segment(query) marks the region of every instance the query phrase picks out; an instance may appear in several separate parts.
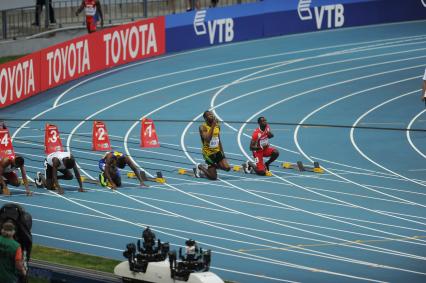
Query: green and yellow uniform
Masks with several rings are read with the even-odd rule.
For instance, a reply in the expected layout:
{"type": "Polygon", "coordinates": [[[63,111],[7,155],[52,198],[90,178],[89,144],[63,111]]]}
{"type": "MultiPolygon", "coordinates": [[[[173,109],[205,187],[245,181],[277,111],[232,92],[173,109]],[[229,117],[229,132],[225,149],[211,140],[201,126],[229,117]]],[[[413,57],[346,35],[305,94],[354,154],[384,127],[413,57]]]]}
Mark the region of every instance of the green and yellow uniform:
{"type": "MultiPolygon", "coordinates": [[[[216,164],[225,158],[224,157],[220,145],[220,140],[219,136],[220,132],[220,126],[221,125],[217,124],[214,129],[213,132],[210,142],[208,142],[202,139],[203,146],[202,149],[202,153],[205,160],[208,165],[212,165],[216,164]]],[[[205,127],[206,131],[210,133],[211,127],[207,123],[203,123],[202,126],[205,127]]]]}

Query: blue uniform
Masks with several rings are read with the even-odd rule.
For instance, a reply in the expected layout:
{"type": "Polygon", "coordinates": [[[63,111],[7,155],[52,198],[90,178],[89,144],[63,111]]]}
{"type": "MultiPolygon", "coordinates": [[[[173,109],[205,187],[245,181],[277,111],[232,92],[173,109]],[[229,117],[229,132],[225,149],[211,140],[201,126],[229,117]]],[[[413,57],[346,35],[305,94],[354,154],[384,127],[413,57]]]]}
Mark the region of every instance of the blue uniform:
{"type": "MultiPolygon", "coordinates": [[[[101,160],[100,158],[98,165],[101,171],[103,172],[105,171],[106,161],[106,156],[110,153],[117,157],[124,156],[126,156],[122,153],[117,151],[110,151],[112,152],[107,152],[101,160]]],[[[120,172],[118,168],[116,168],[116,173],[120,178],[120,172]]]]}

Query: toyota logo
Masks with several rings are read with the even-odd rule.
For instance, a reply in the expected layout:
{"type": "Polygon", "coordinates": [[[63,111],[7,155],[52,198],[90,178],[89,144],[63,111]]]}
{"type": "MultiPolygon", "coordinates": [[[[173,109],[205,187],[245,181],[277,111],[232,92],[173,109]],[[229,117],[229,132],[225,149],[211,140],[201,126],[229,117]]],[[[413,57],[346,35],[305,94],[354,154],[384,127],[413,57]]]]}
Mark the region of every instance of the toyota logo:
{"type": "Polygon", "coordinates": [[[422,3],[425,8],[426,8],[426,0],[421,0],[422,3]]]}

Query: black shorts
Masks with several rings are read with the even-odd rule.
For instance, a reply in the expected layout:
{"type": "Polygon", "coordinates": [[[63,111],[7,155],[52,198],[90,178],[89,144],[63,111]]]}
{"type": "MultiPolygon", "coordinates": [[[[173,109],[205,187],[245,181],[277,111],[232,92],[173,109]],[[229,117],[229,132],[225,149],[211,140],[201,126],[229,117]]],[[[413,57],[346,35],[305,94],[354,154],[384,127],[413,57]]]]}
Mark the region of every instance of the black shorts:
{"type": "MultiPolygon", "coordinates": [[[[51,166],[46,162],[45,163],[45,178],[47,179],[51,179],[53,178],[53,174],[52,173],[53,167],[51,166]]],[[[72,174],[70,170],[66,169],[58,169],[57,171],[62,173],[64,175],[72,174]]]]}
{"type": "Polygon", "coordinates": [[[225,159],[225,157],[222,152],[223,151],[219,151],[219,152],[209,155],[204,155],[203,153],[203,156],[205,160],[208,165],[213,165],[217,164],[224,159],[225,159]]]}

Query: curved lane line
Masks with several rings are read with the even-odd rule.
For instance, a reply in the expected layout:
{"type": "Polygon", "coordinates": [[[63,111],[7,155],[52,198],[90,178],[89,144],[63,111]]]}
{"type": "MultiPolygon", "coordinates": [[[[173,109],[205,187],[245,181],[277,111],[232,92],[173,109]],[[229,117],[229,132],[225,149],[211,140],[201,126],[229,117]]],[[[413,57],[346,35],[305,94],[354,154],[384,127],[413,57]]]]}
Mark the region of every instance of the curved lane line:
{"type": "MultiPolygon", "coordinates": [[[[394,171],[389,169],[378,163],[374,161],[365,154],[364,153],[357,145],[354,138],[354,127],[365,117],[369,114],[382,106],[394,101],[400,98],[420,92],[420,90],[415,90],[398,96],[391,99],[386,100],[386,101],[377,105],[364,113],[354,122],[350,131],[350,139],[352,144],[359,154],[367,160],[378,167],[388,172],[405,180],[419,185],[425,187],[426,185],[426,184],[423,183],[410,178],[408,178],[394,171]]],[[[421,206],[426,207],[426,204],[421,206]]]]}

